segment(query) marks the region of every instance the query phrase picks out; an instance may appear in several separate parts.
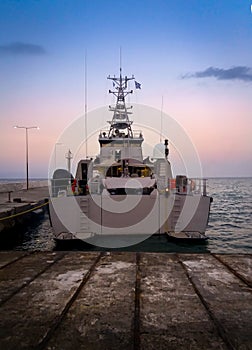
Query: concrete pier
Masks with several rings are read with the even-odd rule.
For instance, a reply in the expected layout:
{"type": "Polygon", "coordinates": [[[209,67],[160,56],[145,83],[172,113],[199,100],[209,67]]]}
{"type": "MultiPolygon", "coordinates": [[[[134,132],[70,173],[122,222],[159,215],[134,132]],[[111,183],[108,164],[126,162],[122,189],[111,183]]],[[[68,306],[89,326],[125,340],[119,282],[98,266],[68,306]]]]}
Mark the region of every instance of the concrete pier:
{"type": "Polygon", "coordinates": [[[22,224],[30,218],[31,213],[45,208],[44,204],[46,203],[49,197],[49,191],[47,186],[42,187],[32,188],[28,190],[12,190],[14,191],[2,190],[0,192],[0,233],[7,231],[14,228],[17,224],[22,224]]]}
{"type": "Polygon", "coordinates": [[[0,253],[0,349],[7,349],[131,349],[244,349],[252,349],[252,255],[177,254],[169,253],[93,252],[61,252],[31,253],[10,251],[0,253]]]}

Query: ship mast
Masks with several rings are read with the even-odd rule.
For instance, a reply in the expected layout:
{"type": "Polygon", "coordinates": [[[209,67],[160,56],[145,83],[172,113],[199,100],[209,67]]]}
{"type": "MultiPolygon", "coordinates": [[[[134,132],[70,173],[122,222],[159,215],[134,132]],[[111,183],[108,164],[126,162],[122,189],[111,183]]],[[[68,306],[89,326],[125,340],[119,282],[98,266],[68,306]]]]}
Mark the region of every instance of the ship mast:
{"type": "MultiPolygon", "coordinates": [[[[113,112],[113,118],[108,122],[110,126],[108,130],[100,131],[99,139],[100,149],[100,154],[95,163],[99,164],[116,161],[120,159],[134,159],[141,162],[143,161],[142,148],[141,146],[144,139],[141,131],[137,130],[132,130],[133,121],[129,119],[129,114],[133,114],[129,110],[133,108],[132,106],[128,107],[126,105],[125,97],[134,92],[128,88],[128,82],[135,79],[133,75],[131,77],[123,76],[121,67],[119,76],[108,76],[108,80],[112,80],[113,90],[109,90],[109,93],[114,95],[116,99],[115,105],[109,107],[109,111],[113,112]]],[[[136,89],[141,88],[139,83],[135,81],[136,89]]]]}
{"type": "Polygon", "coordinates": [[[122,70],[120,67],[120,77],[115,77],[108,76],[108,79],[112,80],[113,84],[114,90],[109,90],[109,93],[112,93],[116,98],[116,105],[113,107],[109,106],[109,110],[114,112],[113,115],[112,121],[109,121],[110,127],[109,133],[109,137],[117,136],[121,130],[127,130],[127,137],[133,138],[133,134],[131,126],[133,121],[129,120],[128,115],[132,113],[127,110],[132,109],[132,106],[126,108],[125,99],[126,96],[133,93],[133,90],[127,90],[128,81],[135,79],[133,75],[130,78],[126,76],[123,79],[122,74],[122,70]]]}

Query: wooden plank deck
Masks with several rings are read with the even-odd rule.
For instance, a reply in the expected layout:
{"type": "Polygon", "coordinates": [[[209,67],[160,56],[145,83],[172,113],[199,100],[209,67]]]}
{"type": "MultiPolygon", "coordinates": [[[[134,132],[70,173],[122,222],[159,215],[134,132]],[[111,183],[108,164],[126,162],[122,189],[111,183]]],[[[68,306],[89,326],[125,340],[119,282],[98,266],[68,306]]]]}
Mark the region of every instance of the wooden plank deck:
{"type": "Polygon", "coordinates": [[[148,349],[252,349],[252,276],[251,272],[252,262],[252,255],[189,254],[114,252],[40,252],[30,253],[9,251],[0,253],[0,349],[9,349],[148,349]]]}

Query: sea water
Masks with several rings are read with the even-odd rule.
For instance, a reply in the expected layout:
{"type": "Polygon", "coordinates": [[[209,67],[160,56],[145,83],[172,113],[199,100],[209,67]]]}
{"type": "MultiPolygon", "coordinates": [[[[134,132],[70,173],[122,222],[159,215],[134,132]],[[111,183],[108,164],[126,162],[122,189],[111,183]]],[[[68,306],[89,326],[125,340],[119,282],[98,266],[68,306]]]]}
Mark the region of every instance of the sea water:
{"type": "Polygon", "coordinates": [[[252,178],[219,178],[208,180],[209,189],[209,193],[213,198],[213,202],[211,206],[211,210],[209,222],[209,226],[207,230],[207,235],[209,238],[208,247],[211,252],[222,253],[252,253],[252,178]]]}
{"type": "MultiPolygon", "coordinates": [[[[153,236],[140,244],[121,249],[127,251],[171,252],[195,252],[202,253],[206,252],[219,253],[252,253],[252,178],[212,178],[208,180],[208,193],[213,199],[210,212],[209,223],[206,233],[208,240],[203,244],[190,244],[169,242],[165,236],[153,236]]],[[[53,239],[53,232],[50,224],[48,215],[46,213],[45,217],[38,222],[31,225],[23,230],[21,239],[18,243],[11,247],[11,249],[24,250],[53,250],[58,249],[53,239]]],[[[95,250],[100,250],[100,247],[82,245],[71,247],[64,247],[64,249],[95,250]]],[[[9,181],[6,178],[5,183],[9,181]]],[[[0,186],[3,181],[0,180],[0,186]]]]}

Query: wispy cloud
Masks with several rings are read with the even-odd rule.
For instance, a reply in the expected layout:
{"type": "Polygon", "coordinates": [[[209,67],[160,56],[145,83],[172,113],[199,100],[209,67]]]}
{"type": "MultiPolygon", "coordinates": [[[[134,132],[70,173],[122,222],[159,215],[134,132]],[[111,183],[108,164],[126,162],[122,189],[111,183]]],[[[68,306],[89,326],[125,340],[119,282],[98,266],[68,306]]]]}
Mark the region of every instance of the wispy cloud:
{"type": "Polygon", "coordinates": [[[0,54],[1,56],[6,55],[10,56],[19,55],[42,55],[46,53],[45,49],[41,46],[39,45],[21,42],[16,42],[4,45],[0,45],[0,54]]]}
{"type": "Polygon", "coordinates": [[[193,73],[189,73],[185,75],[182,76],[182,79],[195,78],[200,78],[213,77],[219,80],[240,80],[248,82],[252,82],[252,70],[250,67],[244,66],[237,66],[227,69],[218,68],[214,67],[210,67],[204,70],[205,71],[200,71],[193,73]]]}

